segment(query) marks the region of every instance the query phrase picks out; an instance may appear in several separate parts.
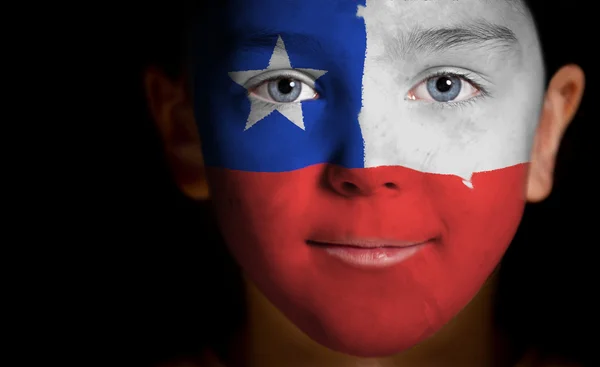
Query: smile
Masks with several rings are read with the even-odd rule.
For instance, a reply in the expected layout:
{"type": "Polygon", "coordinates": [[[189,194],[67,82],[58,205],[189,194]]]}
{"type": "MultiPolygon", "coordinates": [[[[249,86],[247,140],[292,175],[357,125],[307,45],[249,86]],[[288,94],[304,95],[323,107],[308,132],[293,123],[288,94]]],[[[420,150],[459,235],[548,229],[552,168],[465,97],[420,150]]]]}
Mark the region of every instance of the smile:
{"type": "Polygon", "coordinates": [[[351,265],[360,267],[373,268],[379,268],[391,266],[402,262],[415,254],[427,245],[433,243],[434,239],[420,242],[414,242],[379,240],[367,240],[356,239],[352,240],[337,241],[325,240],[307,240],[306,243],[311,246],[323,249],[329,255],[351,265]]]}

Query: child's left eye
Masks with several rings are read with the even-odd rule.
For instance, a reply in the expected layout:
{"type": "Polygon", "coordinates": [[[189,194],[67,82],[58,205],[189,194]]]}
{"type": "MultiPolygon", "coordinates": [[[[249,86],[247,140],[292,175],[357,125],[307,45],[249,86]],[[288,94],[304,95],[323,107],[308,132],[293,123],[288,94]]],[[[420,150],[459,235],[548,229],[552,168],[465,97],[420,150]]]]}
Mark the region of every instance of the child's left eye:
{"type": "Polygon", "coordinates": [[[410,100],[423,100],[433,102],[455,102],[464,101],[472,98],[481,93],[481,89],[479,88],[466,78],[460,75],[447,73],[427,78],[409,91],[407,97],[410,100]]]}

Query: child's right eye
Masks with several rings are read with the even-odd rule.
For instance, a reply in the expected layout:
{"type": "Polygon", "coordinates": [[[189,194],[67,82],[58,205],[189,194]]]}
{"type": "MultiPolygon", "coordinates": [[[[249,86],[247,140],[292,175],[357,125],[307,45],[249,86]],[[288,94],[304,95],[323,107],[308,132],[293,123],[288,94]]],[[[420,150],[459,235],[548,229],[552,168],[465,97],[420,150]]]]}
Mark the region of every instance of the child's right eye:
{"type": "Polygon", "coordinates": [[[265,101],[265,102],[278,104],[297,103],[309,100],[317,99],[319,95],[312,87],[300,80],[286,76],[272,78],[264,81],[263,81],[255,87],[248,89],[249,96],[265,101]]]}

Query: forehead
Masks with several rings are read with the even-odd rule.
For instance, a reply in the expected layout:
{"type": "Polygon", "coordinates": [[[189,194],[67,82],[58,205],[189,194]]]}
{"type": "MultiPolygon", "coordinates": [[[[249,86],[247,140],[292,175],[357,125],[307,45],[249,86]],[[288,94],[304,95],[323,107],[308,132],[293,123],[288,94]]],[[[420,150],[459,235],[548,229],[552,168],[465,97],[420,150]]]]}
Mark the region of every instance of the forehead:
{"type": "MultiPolygon", "coordinates": [[[[533,24],[519,0],[369,0],[366,4],[364,0],[231,0],[229,10],[229,24],[234,32],[239,34],[256,30],[269,29],[275,31],[292,31],[304,33],[327,29],[331,35],[343,30],[335,27],[345,24],[349,15],[356,17],[364,6],[365,14],[377,19],[383,28],[398,30],[406,30],[454,25],[473,20],[483,20],[509,27],[520,39],[527,43],[535,32],[533,24]]],[[[327,32],[318,32],[322,36],[327,36],[327,32]]]]}
{"type": "MultiPolygon", "coordinates": [[[[294,35],[288,42],[301,41],[294,48],[308,57],[315,52],[332,55],[338,58],[357,40],[359,44],[364,37],[364,25],[368,22],[371,39],[390,50],[389,45],[398,45],[420,31],[468,27],[483,23],[506,28],[517,40],[514,47],[520,57],[511,57],[507,67],[511,68],[517,65],[524,72],[536,72],[543,67],[540,47],[534,23],[520,0],[241,0],[230,0],[226,27],[241,44],[253,48],[261,43],[258,39],[271,38],[264,47],[271,47],[276,35],[294,35]],[[244,42],[251,38],[249,45],[244,42]]],[[[406,52],[392,52],[396,60],[401,59],[405,60],[403,67],[419,67],[415,64],[428,64],[440,62],[470,61],[484,63],[473,59],[483,59],[489,56],[486,49],[472,46],[457,52],[437,52],[427,58],[411,49],[406,52]]],[[[443,44],[449,41],[447,37],[442,39],[443,44]]],[[[431,43],[441,40],[436,38],[431,43]]]]}

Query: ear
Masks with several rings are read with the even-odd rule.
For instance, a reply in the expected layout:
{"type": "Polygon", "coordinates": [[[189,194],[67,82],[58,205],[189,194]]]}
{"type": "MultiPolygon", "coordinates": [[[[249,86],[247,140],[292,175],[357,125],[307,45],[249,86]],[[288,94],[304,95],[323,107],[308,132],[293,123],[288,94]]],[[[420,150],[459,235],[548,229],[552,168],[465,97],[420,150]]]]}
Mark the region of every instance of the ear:
{"type": "Polygon", "coordinates": [[[169,166],[174,179],[181,191],[189,197],[196,200],[204,200],[209,196],[199,136],[194,117],[192,102],[183,78],[179,80],[174,80],[165,75],[162,71],[156,68],[150,68],[145,71],[144,80],[146,95],[150,111],[163,142],[164,149],[169,166]]]}
{"type": "Polygon", "coordinates": [[[544,105],[534,140],[527,184],[527,201],[532,202],[538,202],[547,198],[552,189],[554,171],[557,153],[563,136],[574,116],[580,104],[584,89],[585,79],[582,69],[576,65],[567,65],[558,70],[551,80],[545,96],[544,105]]]}

